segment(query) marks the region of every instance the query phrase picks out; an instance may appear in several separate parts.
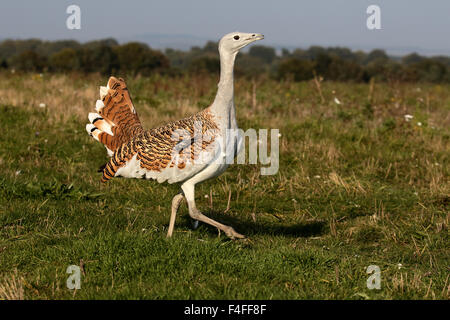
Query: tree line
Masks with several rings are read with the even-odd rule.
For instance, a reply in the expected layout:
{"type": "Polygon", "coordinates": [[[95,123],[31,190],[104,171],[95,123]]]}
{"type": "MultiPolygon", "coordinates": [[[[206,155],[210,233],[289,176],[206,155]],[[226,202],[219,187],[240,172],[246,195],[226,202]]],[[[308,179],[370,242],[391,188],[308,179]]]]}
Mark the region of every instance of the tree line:
{"type": "MultiPolygon", "coordinates": [[[[107,75],[114,74],[149,75],[153,73],[160,73],[175,75],[186,73],[207,74],[218,74],[220,70],[217,42],[208,42],[202,47],[193,47],[188,51],[169,49],[163,51],[155,50],[143,43],[135,42],[120,44],[115,39],[106,39],[88,42],[82,44],[74,40],[48,41],[31,39],[29,40],[5,40],[0,43],[0,68],[28,72],[85,72],[83,73],[96,72],[107,75]]],[[[371,52],[355,51],[342,47],[328,47],[312,46],[308,49],[282,50],[277,53],[275,48],[253,44],[247,52],[240,53],[236,63],[236,75],[250,77],[267,76],[281,80],[302,81],[321,76],[324,80],[366,82],[373,78],[381,81],[430,82],[450,82],[450,56],[426,57],[414,53],[401,57],[390,57],[381,49],[372,50],[371,52]]]]}

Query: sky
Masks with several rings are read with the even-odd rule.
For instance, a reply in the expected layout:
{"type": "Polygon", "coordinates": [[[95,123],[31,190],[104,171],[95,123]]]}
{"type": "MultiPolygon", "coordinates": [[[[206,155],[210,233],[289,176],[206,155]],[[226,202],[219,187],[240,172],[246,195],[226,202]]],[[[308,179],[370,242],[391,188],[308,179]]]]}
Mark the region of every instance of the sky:
{"type": "Polygon", "coordinates": [[[264,45],[293,48],[306,48],[312,45],[331,46],[345,46],[354,49],[369,50],[375,48],[382,48],[393,54],[417,51],[429,55],[450,55],[450,0],[444,0],[300,0],[220,0],[167,0],[163,1],[111,0],[41,0],[37,1],[13,0],[2,0],[0,11],[0,39],[9,38],[17,39],[38,38],[50,40],[61,39],[73,39],[84,42],[90,40],[111,37],[120,41],[143,40],[154,41],[155,47],[161,46],[157,39],[172,38],[171,42],[183,41],[194,45],[207,40],[218,40],[222,35],[234,31],[261,33],[265,35],[264,45]],[[66,12],[66,8],[73,3],[81,8],[81,30],[69,30],[66,26],[66,21],[69,16],[66,12]],[[372,4],[379,5],[381,12],[381,30],[369,30],[366,25],[366,21],[369,16],[366,12],[367,7],[372,4]]]}

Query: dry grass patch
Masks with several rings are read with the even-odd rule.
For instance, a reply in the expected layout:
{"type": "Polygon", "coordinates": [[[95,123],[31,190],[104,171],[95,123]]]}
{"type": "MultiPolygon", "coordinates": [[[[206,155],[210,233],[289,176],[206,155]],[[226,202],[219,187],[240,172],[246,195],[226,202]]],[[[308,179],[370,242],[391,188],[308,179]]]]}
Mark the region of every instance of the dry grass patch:
{"type": "Polygon", "coordinates": [[[24,300],[24,278],[18,275],[17,268],[14,272],[9,275],[4,275],[0,282],[0,300],[24,300]]]}

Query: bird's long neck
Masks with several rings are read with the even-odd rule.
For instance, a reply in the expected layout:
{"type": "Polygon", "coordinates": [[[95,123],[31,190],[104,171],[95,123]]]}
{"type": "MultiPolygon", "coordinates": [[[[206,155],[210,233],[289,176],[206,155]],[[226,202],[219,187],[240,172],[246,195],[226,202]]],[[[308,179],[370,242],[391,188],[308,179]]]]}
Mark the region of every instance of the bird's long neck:
{"type": "Polygon", "coordinates": [[[218,86],[218,90],[215,99],[211,108],[213,114],[219,118],[227,127],[235,123],[234,95],[234,81],[233,74],[234,64],[237,53],[226,53],[220,52],[220,62],[221,66],[220,75],[220,80],[218,86]]]}

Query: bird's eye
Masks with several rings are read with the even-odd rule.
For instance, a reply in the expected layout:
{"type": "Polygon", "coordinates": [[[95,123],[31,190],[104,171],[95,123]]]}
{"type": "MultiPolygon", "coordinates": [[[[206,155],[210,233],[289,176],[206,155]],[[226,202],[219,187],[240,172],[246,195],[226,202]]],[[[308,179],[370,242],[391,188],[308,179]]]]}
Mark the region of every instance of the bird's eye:
{"type": "Polygon", "coordinates": [[[237,35],[235,36],[234,37],[235,40],[239,40],[241,38],[237,35]]]}

